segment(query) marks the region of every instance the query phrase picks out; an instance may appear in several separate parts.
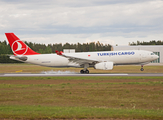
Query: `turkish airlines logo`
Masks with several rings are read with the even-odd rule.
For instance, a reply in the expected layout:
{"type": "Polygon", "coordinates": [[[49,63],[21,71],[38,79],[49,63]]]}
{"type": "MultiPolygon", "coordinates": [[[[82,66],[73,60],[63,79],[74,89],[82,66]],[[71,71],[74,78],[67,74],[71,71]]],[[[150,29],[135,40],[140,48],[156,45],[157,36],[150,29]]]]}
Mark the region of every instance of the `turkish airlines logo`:
{"type": "Polygon", "coordinates": [[[21,41],[19,40],[17,40],[13,42],[12,46],[12,50],[15,55],[24,55],[27,51],[28,47],[21,41]]]}

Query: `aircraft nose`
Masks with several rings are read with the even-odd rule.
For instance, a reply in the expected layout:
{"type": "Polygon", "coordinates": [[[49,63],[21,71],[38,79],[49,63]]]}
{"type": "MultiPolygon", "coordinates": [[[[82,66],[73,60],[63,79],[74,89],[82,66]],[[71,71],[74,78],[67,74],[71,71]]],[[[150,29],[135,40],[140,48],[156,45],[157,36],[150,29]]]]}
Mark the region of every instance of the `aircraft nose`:
{"type": "Polygon", "coordinates": [[[154,55],[154,57],[153,57],[155,60],[159,58],[159,56],[158,55],[154,55]]]}
{"type": "Polygon", "coordinates": [[[156,55],[151,55],[152,60],[155,60],[159,58],[159,56],[155,54],[156,55]]]}

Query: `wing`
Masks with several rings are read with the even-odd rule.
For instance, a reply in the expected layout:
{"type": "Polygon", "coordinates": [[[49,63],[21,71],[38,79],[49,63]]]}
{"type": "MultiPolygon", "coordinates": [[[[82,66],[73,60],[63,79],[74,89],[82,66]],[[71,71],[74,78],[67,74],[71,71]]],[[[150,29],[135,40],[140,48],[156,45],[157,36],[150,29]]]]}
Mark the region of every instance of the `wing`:
{"type": "Polygon", "coordinates": [[[68,58],[70,62],[73,62],[78,64],[81,65],[87,64],[94,65],[97,63],[101,62],[95,59],[82,58],[78,57],[71,56],[65,55],[62,51],[58,52],[60,51],[56,51],[57,55],[58,55],[68,58]]]}

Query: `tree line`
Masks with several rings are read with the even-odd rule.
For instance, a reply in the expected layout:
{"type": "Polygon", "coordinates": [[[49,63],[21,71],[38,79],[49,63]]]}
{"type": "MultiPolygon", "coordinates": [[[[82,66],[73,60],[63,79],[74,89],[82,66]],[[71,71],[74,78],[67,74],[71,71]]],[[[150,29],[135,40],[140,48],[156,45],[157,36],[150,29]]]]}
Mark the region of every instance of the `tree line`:
{"type": "MultiPolygon", "coordinates": [[[[33,50],[39,53],[44,54],[51,53],[55,53],[55,50],[62,51],[64,50],[62,49],[75,49],[76,52],[83,52],[100,51],[110,51],[111,49],[111,45],[107,44],[103,44],[98,41],[97,43],[93,42],[89,43],[85,43],[81,44],[82,43],[72,44],[67,43],[63,44],[62,43],[48,44],[49,45],[44,44],[28,42],[25,41],[26,44],[33,50]]],[[[6,55],[11,55],[13,54],[9,44],[5,41],[0,42],[0,63],[19,63],[21,62],[9,59],[9,56],[6,55]]]]}
{"type": "MultiPolygon", "coordinates": [[[[55,53],[55,50],[62,51],[64,50],[62,49],[75,49],[76,52],[82,52],[99,51],[111,51],[111,45],[107,44],[103,44],[98,41],[98,42],[85,43],[81,44],[82,43],[72,44],[67,43],[63,44],[62,43],[48,44],[49,45],[44,44],[28,42],[25,41],[26,44],[33,50],[39,53],[44,54],[51,53],[55,53]]],[[[4,41],[0,42],[0,63],[20,63],[19,61],[11,60],[8,55],[13,55],[13,53],[11,49],[9,44],[8,44],[5,39],[4,41]]],[[[140,42],[140,41],[129,43],[130,46],[137,45],[163,45],[163,41],[159,40],[157,41],[153,40],[149,42],[140,42]]]]}
{"type": "Polygon", "coordinates": [[[139,41],[130,43],[128,44],[132,46],[137,45],[163,45],[163,41],[159,40],[157,41],[153,40],[149,42],[143,42],[145,41],[141,42],[139,41]]]}

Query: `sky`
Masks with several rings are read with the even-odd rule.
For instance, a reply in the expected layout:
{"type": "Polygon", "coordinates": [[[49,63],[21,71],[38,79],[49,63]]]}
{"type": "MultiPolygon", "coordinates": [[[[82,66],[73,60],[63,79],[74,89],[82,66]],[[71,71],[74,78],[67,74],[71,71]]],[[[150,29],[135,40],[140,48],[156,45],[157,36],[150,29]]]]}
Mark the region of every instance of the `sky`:
{"type": "Polygon", "coordinates": [[[153,40],[163,40],[163,0],[0,0],[0,41],[6,40],[5,33],[13,32],[22,40],[31,42],[44,44],[67,43],[86,43],[95,42],[99,41],[100,43],[120,46],[127,45],[132,42],[143,41],[147,42],[153,40]]]}

